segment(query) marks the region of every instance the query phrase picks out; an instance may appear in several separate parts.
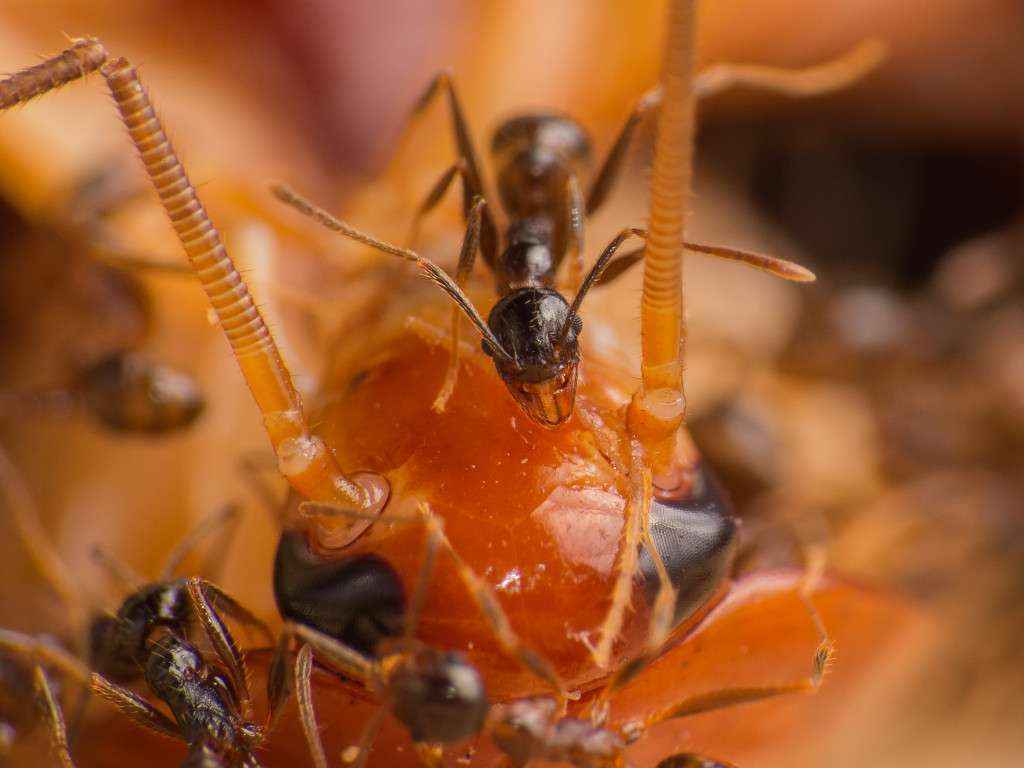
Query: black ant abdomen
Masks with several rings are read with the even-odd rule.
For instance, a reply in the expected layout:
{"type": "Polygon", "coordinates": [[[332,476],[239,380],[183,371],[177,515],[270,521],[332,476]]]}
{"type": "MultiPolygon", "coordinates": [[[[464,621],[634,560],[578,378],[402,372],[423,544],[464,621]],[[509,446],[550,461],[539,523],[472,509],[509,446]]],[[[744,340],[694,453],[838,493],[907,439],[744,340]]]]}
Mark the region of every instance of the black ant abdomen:
{"type": "Polygon", "coordinates": [[[382,558],[368,554],[333,560],[324,559],[311,551],[303,533],[285,530],[279,543],[274,566],[274,593],[279,611],[284,618],[313,628],[367,655],[372,655],[381,639],[400,636],[405,625],[406,595],[397,572],[382,558]]]}
{"type": "MultiPolygon", "coordinates": [[[[724,581],[729,572],[736,552],[738,524],[727,496],[705,462],[700,462],[694,488],[686,497],[676,500],[652,500],[649,515],[651,536],[676,592],[674,623],[678,624],[707,602],[724,581]]],[[[660,584],[655,563],[646,549],[642,548],[639,564],[648,600],[654,603],[660,584]]]]}
{"type": "Polygon", "coordinates": [[[184,373],[127,352],[117,352],[84,369],[79,377],[78,390],[90,411],[107,427],[115,431],[151,434],[160,434],[188,427],[201,415],[205,406],[205,398],[195,381],[184,373]]]}

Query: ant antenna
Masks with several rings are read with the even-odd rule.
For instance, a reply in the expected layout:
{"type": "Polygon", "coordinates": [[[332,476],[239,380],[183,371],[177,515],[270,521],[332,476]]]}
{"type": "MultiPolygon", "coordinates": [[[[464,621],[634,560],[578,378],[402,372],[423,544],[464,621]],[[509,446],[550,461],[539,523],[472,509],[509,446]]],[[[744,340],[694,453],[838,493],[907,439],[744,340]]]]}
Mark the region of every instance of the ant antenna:
{"type": "Polygon", "coordinates": [[[569,313],[556,341],[556,345],[561,345],[576,317],[583,300],[589,291],[597,282],[605,268],[620,246],[631,236],[646,238],[646,231],[638,228],[627,228],[620,231],[612,241],[608,244],[587,275],[580,287],[570,307],[569,313]]]}
{"type": "MultiPolygon", "coordinates": [[[[330,230],[386,253],[414,263],[461,308],[496,354],[509,362],[515,363],[513,356],[503,348],[471,301],[443,269],[427,258],[411,250],[393,245],[373,237],[338,219],[282,183],[274,183],[269,189],[281,201],[330,230]]],[[[470,212],[471,224],[466,236],[475,240],[479,230],[479,220],[486,203],[482,198],[477,198],[470,212]]]]}

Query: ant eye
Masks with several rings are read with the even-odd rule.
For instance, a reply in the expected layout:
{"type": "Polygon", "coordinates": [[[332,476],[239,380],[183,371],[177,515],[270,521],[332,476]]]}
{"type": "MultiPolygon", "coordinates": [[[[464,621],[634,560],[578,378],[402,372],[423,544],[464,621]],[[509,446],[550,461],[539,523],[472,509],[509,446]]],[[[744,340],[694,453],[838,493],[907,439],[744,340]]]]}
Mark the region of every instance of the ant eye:
{"type": "Polygon", "coordinates": [[[394,714],[409,729],[414,742],[451,743],[479,732],[483,725],[489,706],[482,679],[476,669],[458,654],[438,652],[428,649],[417,654],[404,669],[397,672],[393,680],[394,714]]]}

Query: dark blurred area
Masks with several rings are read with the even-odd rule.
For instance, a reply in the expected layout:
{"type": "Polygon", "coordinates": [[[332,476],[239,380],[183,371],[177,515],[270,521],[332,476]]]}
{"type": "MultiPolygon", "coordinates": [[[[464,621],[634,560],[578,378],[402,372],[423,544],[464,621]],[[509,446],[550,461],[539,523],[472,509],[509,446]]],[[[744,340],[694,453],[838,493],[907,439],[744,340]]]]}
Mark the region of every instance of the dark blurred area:
{"type": "MultiPolygon", "coordinates": [[[[817,735],[830,766],[999,766],[1020,764],[1024,707],[1024,440],[1024,5],[1018,0],[711,0],[701,5],[700,62],[745,61],[797,67],[835,56],[869,35],[887,40],[891,54],[881,68],[845,92],[798,102],[739,89],[701,104],[693,226],[704,238],[792,257],[817,271],[817,285],[799,289],[717,264],[688,262],[690,423],[699,444],[733,494],[750,533],[744,567],[765,567],[794,555],[793,528],[824,529],[835,571],[907,598],[934,620],[918,651],[873,676],[837,732],[817,735]]],[[[0,70],[11,71],[64,44],[58,32],[93,33],[136,59],[228,237],[254,219],[285,232],[266,200],[247,191],[280,176],[331,197],[349,217],[397,238],[417,197],[452,160],[441,118],[427,126],[423,139],[398,141],[408,107],[435,71],[452,66],[480,148],[500,115],[539,104],[570,112],[592,129],[600,155],[638,96],[658,79],[662,3],[391,1],[209,2],[163,0],[125,8],[108,2],[0,3],[0,70]]],[[[236,486],[233,451],[263,439],[224,362],[225,348],[204,324],[203,306],[180,281],[145,276],[145,300],[117,272],[95,262],[68,206],[75,182],[97,168],[133,162],[96,84],[0,118],[0,393],[0,438],[23,468],[62,553],[78,568],[89,564],[83,531],[104,536],[141,570],[155,560],[170,536],[236,486]],[[81,367],[118,349],[139,349],[197,374],[211,402],[198,429],[162,443],[118,442],[80,414],[51,414],[39,396],[28,409],[20,395],[68,389],[81,367]]],[[[39,629],[54,619],[34,604],[40,592],[16,543],[5,541],[1,624],[39,629]]],[[[620,227],[641,222],[651,137],[648,127],[632,160],[632,176],[587,234],[592,250],[620,227]]],[[[590,310],[624,336],[623,359],[636,364],[637,280],[590,310]]],[[[118,237],[143,254],[174,255],[165,230],[134,201],[118,237]]],[[[298,258],[277,264],[265,280],[318,289],[316,273],[298,258]]],[[[297,348],[324,348],[308,323],[282,311],[281,328],[297,348]]],[[[236,576],[238,597],[272,612],[267,589],[236,576]]],[[[255,525],[240,559],[273,546],[270,526],[255,525]]],[[[432,235],[439,250],[452,236],[455,207],[432,235]]],[[[798,754],[767,757],[763,765],[801,765],[798,754]]]]}

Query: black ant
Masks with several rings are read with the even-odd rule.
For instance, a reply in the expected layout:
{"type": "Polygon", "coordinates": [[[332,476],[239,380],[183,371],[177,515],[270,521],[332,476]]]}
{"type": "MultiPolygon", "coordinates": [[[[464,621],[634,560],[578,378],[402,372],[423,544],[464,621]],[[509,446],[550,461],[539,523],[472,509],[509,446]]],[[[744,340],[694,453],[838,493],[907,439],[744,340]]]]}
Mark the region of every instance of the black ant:
{"type": "MultiPolygon", "coordinates": [[[[0,649],[33,660],[38,679],[44,665],[70,677],[141,725],[164,735],[183,740],[188,746],[188,755],[182,765],[186,768],[256,768],[259,764],[252,752],[263,742],[263,730],[251,722],[251,704],[242,657],[228,629],[210,603],[207,594],[214,588],[195,577],[185,583],[191,614],[197,618],[227,675],[210,665],[196,646],[173,630],[146,644],[144,656],[138,660],[142,674],[151,692],[167,705],[173,716],[173,721],[134,692],[87,668],[67,652],[31,636],[0,629],[0,649]]],[[[55,714],[51,718],[51,737],[65,767],[71,768],[67,737],[59,710],[51,696],[55,714]]]]}
{"type": "MultiPolygon", "coordinates": [[[[582,329],[579,308],[590,289],[610,283],[643,258],[643,247],[612,259],[628,237],[646,238],[646,230],[633,227],[623,229],[605,248],[584,278],[583,221],[601,207],[618,177],[628,145],[641,117],[660,103],[660,90],[651,91],[636,105],[584,198],[579,183],[592,157],[591,142],[582,126],[570,117],[556,113],[530,114],[509,119],[496,129],[490,146],[496,170],[498,195],[508,219],[503,250],[499,250],[498,232],[470,133],[449,73],[437,75],[412,110],[415,118],[441,93],[447,94],[459,160],[445,172],[419,208],[411,228],[410,244],[414,244],[422,218],[438,205],[458,175],[462,181],[467,225],[454,280],[426,257],[376,239],[330,215],[282,184],[272,188],[279,199],[342,235],[417,264],[454,302],[451,363],[433,409],[443,411],[455,385],[458,367],[458,310],[465,313],[483,336],[482,346],[513,396],[534,421],[552,428],[566,421],[573,412],[580,356],[578,337],[582,329]],[[472,270],[478,246],[494,278],[499,299],[485,322],[463,290],[472,270]],[[556,289],[556,274],[569,255],[575,298],[568,302],[556,289]]],[[[800,266],[778,258],[716,246],[686,243],[689,250],[741,262],[793,281],[811,281],[814,274],[800,266]]]]}
{"type": "MultiPolygon", "coordinates": [[[[231,504],[203,520],[176,545],[168,556],[157,580],[147,583],[99,549],[94,550],[94,558],[118,580],[128,593],[114,615],[94,609],[92,617],[81,614],[82,594],[75,579],[45,536],[38,514],[22,478],[4,452],[0,449],[0,485],[6,497],[6,503],[18,533],[37,568],[58,595],[71,616],[70,623],[76,627],[85,626],[87,634],[86,662],[90,669],[117,683],[129,683],[142,678],[149,652],[149,639],[160,629],[178,635],[185,635],[196,618],[193,601],[189,597],[190,584],[196,579],[173,578],[173,574],[198,543],[220,531],[229,535],[238,517],[238,509],[231,504]]],[[[257,629],[272,642],[274,637],[262,621],[213,584],[203,581],[203,589],[214,601],[219,610],[243,625],[257,629]]],[[[8,690],[22,688],[16,673],[11,672],[8,690]]],[[[78,707],[75,722],[81,717],[88,695],[87,691],[78,707]]],[[[210,574],[213,570],[208,562],[202,570],[210,574]]],[[[223,549],[217,553],[223,563],[223,549]]]]}

